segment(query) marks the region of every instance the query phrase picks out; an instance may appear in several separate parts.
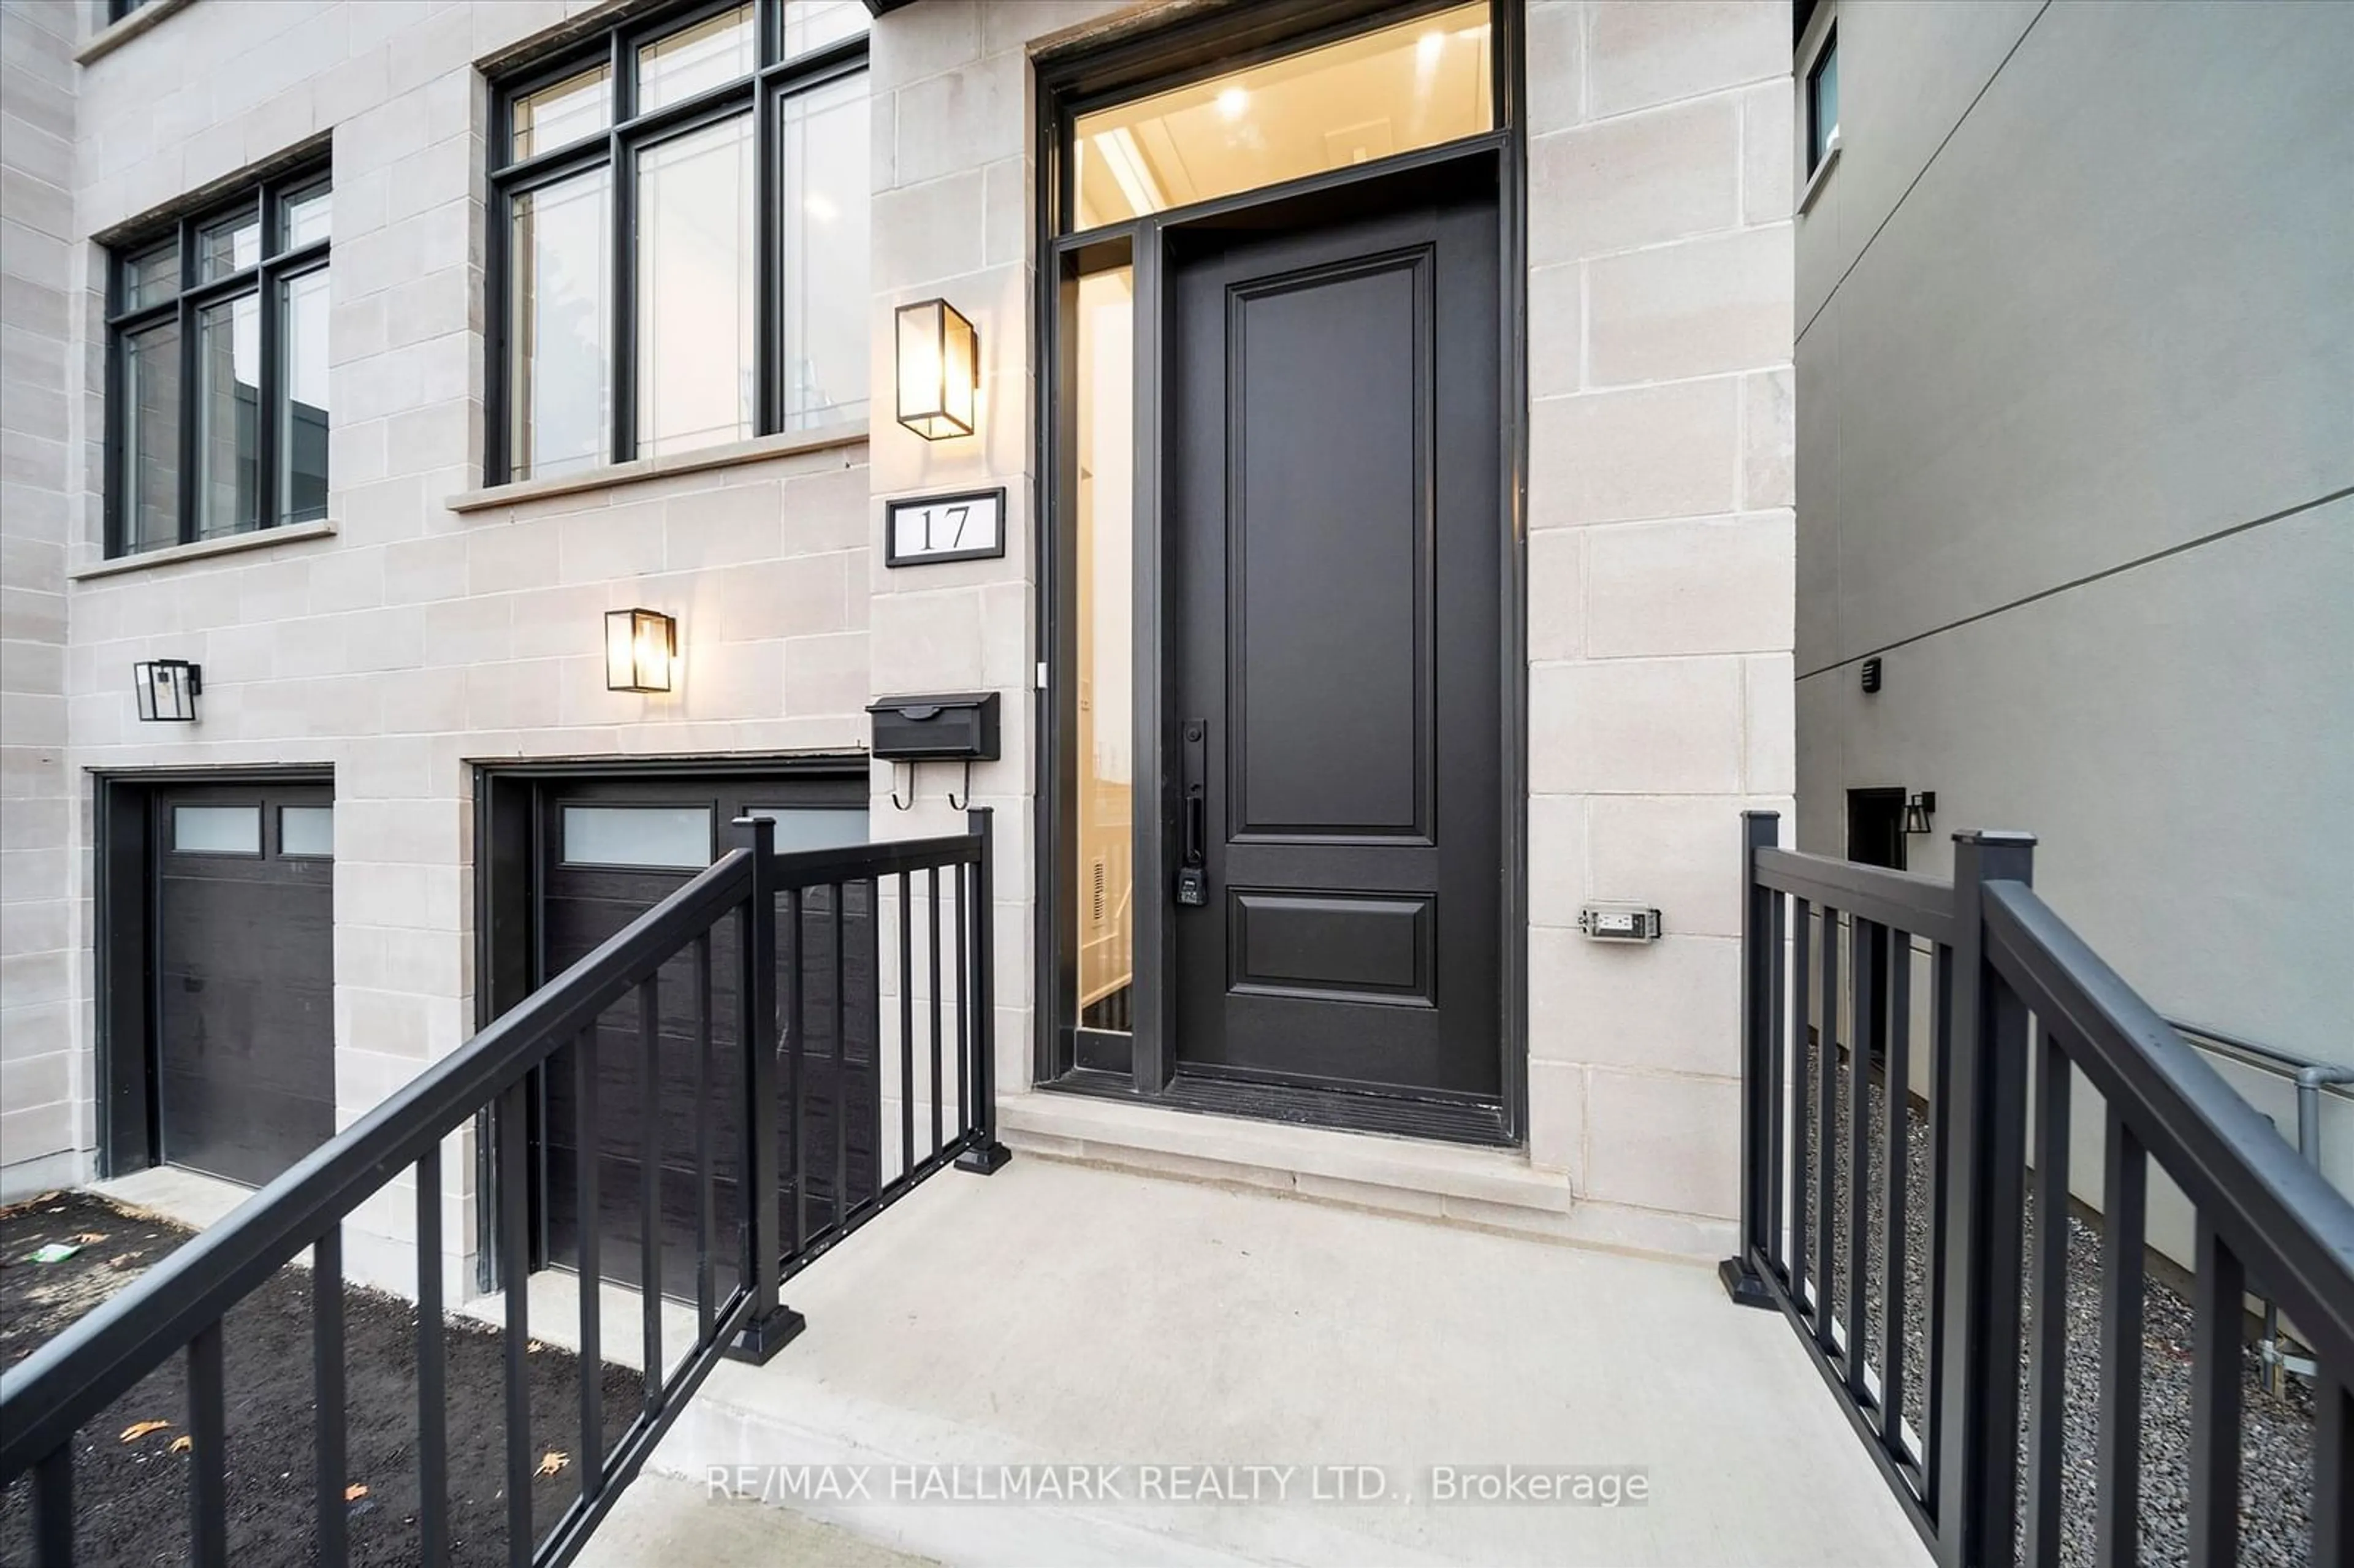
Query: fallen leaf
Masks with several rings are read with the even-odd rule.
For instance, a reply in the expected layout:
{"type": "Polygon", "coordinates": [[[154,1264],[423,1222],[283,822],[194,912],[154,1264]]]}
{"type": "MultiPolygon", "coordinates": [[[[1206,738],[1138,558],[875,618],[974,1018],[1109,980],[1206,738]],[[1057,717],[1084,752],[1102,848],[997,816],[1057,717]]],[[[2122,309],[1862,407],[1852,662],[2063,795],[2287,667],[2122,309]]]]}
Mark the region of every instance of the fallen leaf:
{"type": "Polygon", "coordinates": [[[86,1246],[104,1241],[106,1237],[105,1233],[81,1233],[68,1238],[76,1245],[86,1246]]]}
{"type": "Polygon", "coordinates": [[[58,1191],[51,1191],[39,1193],[27,1202],[32,1204],[46,1204],[53,1202],[62,1195],[58,1191]]]}
{"type": "Polygon", "coordinates": [[[122,1433],[120,1442],[130,1443],[154,1432],[167,1428],[173,1424],[167,1420],[148,1420],[136,1423],[127,1428],[122,1433]]]}
{"type": "Polygon", "coordinates": [[[348,1502],[357,1500],[367,1496],[370,1489],[366,1485],[355,1483],[346,1487],[344,1499],[348,1502]]]}
{"type": "Polygon", "coordinates": [[[193,1441],[191,1436],[184,1435],[174,1439],[169,1446],[168,1452],[175,1454],[186,1453],[192,1450],[193,1441]]]}
{"type": "Polygon", "coordinates": [[[535,1340],[528,1340],[526,1346],[527,1353],[537,1353],[545,1349],[543,1343],[535,1340]]]}
{"type": "Polygon", "coordinates": [[[552,1477],[561,1472],[569,1463],[569,1454],[557,1450],[547,1450],[536,1468],[536,1475],[543,1477],[552,1477]]]}

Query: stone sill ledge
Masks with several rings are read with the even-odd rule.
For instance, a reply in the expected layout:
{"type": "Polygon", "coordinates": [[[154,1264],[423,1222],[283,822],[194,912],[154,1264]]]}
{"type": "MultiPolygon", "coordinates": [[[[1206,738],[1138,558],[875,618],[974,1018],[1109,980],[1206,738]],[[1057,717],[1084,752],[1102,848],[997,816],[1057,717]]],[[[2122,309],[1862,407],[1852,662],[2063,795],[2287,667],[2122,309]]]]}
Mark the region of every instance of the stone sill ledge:
{"type": "Polygon", "coordinates": [[[321,520],[260,530],[113,557],[75,568],[67,573],[69,581],[81,581],[152,569],[240,552],[332,537],[339,531],[334,520],[321,520]]]}
{"type": "Polygon", "coordinates": [[[103,26],[82,44],[74,57],[78,63],[86,66],[120,48],[132,39],[152,29],[173,14],[186,8],[194,0],[150,0],[146,4],[119,20],[103,26]]]}
{"type": "Polygon", "coordinates": [[[641,459],[558,477],[515,482],[451,495],[441,503],[451,512],[466,514],[528,502],[623,486],[645,481],[757,462],[769,459],[865,444],[869,437],[869,425],[863,421],[819,431],[781,433],[660,458],[641,459]]]}

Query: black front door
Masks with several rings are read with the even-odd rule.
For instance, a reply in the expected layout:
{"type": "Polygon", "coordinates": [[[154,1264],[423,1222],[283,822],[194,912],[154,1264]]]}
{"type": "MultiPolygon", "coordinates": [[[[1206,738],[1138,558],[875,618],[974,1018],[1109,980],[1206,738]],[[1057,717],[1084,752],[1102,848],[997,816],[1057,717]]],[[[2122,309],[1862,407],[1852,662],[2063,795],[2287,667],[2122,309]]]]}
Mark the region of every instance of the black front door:
{"type": "Polygon", "coordinates": [[[1181,860],[1169,888],[1177,965],[1173,1057],[1180,1075],[1490,1102],[1501,1097],[1498,954],[1502,901],[1498,238],[1492,199],[1429,200],[1307,227],[1262,212],[1256,228],[1174,236],[1170,289],[1166,602],[1171,615],[1165,771],[1181,860]]]}

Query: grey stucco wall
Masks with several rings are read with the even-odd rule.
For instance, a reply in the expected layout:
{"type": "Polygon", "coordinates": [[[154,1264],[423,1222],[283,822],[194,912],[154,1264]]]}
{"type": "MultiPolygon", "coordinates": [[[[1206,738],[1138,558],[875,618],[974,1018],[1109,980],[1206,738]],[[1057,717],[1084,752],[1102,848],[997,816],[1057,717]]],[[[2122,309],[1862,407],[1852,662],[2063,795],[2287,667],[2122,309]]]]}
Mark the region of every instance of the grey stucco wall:
{"type": "Polygon", "coordinates": [[[1797,224],[1798,789],[1801,845],[1841,853],[1847,789],[1893,784],[1938,793],[1937,833],[1910,842],[1913,869],[1946,874],[1951,829],[2000,825],[2039,833],[2038,887],[2159,1009],[2294,1051],[2354,1057],[2354,858],[2343,810],[2354,775],[2354,123],[2343,94],[2354,72],[2354,7],[2302,5],[1841,4],[1812,25],[1838,25],[1843,152],[1797,224]],[[1884,691],[1862,695],[1856,662],[1882,655],[1884,691]]]}

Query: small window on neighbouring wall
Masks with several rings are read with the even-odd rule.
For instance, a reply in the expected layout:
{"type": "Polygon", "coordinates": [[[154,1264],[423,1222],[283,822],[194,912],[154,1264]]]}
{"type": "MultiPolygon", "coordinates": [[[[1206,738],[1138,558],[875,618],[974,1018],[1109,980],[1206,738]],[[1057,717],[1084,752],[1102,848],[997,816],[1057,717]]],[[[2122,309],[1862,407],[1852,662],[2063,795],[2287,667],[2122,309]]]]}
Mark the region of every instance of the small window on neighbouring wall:
{"type": "Polygon", "coordinates": [[[1837,41],[1835,27],[1826,37],[1808,77],[1808,172],[1810,175],[1825,161],[1839,126],[1839,87],[1837,41]]]}

